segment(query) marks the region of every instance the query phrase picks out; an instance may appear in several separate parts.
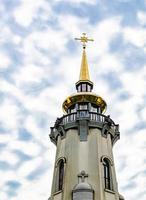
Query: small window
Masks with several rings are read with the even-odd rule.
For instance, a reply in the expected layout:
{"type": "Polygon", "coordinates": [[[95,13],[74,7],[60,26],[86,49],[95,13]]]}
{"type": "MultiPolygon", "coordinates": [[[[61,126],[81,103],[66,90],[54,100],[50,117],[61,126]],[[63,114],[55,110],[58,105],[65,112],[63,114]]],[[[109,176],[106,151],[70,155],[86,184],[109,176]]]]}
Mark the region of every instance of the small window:
{"type": "Polygon", "coordinates": [[[87,85],[87,91],[90,92],[91,92],[91,86],[89,85],[87,85]]]}
{"type": "Polygon", "coordinates": [[[77,88],[77,92],[81,92],[81,86],[80,84],[77,88]]]}
{"type": "Polygon", "coordinates": [[[97,112],[97,108],[93,106],[91,106],[91,112],[97,112]]]}
{"type": "Polygon", "coordinates": [[[76,108],[74,107],[70,109],[71,114],[72,113],[76,112],[76,108]]]}
{"type": "Polygon", "coordinates": [[[59,160],[59,163],[58,161],[56,168],[57,166],[56,173],[56,184],[55,189],[56,187],[55,192],[61,191],[63,188],[64,175],[64,171],[65,161],[66,160],[63,159],[59,160]]]}
{"type": "Polygon", "coordinates": [[[79,110],[87,110],[88,108],[88,104],[79,104],[79,110]]]}
{"type": "Polygon", "coordinates": [[[82,84],[82,91],[85,92],[87,91],[86,86],[86,84],[82,84]]]}
{"type": "Polygon", "coordinates": [[[99,106],[98,111],[98,113],[101,113],[101,108],[99,106]]]}
{"type": "Polygon", "coordinates": [[[104,181],[105,189],[113,190],[111,189],[113,189],[112,186],[111,171],[110,161],[106,158],[104,158],[103,161],[103,167],[104,177],[104,181]]]}
{"type": "Polygon", "coordinates": [[[59,164],[59,177],[58,184],[59,182],[58,186],[59,184],[58,190],[62,190],[63,186],[63,182],[64,172],[64,163],[62,159],[59,164]]]}
{"type": "Polygon", "coordinates": [[[68,114],[76,112],[76,106],[74,105],[75,106],[71,106],[68,110],[68,114]]]}
{"type": "Polygon", "coordinates": [[[96,112],[97,113],[99,109],[98,107],[93,104],[91,106],[91,112],[96,112]]]}

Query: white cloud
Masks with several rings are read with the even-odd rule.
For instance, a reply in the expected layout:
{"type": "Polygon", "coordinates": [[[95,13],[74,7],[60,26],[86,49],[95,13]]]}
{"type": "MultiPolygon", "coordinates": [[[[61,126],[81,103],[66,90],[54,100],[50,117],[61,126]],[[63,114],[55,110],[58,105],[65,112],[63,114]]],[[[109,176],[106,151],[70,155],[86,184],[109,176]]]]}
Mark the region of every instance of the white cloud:
{"type": "Polygon", "coordinates": [[[40,82],[41,79],[46,77],[48,72],[49,75],[49,70],[44,69],[46,70],[44,70],[40,65],[40,67],[35,65],[25,65],[27,66],[23,66],[18,70],[17,71],[17,72],[13,74],[13,77],[15,81],[17,86],[21,85],[20,84],[20,82],[22,86],[22,83],[35,82],[40,82]]]}
{"type": "Polygon", "coordinates": [[[146,30],[143,28],[138,27],[130,28],[132,27],[128,27],[123,29],[123,34],[125,41],[130,43],[138,47],[144,47],[144,46],[146,43],[146,30]]]}
{"type": "Polygon", "coordinates": [[[7,159],[7,163],[9,163],[12,167],[12,165],[16,165],[18,163],[19,159],[18,158],[14,153],[8,152],[6,150],[2,152],[1,153],[0,161],[6,161],[7,159]]]}
{"type": "Polygon", "coordinates": [[[146,13],[142,11],[138,11],[137,16],[138,20],[141,25],[145,25],[146,23],[146,13]]]}
{"type": "Polygon", "coordinates": [[[13,45],[18,45],[20,44],[22,40],[21,36],[19,36],[19,35],[15,33],[15,35],[13,32],[7,24],[5,23],[0,22],[0,30],[1,28],[0,35],[0,43],[1,45],[6,44],[8,44],[8,42],[15,44],[13,45]]]}
{"type": "Polygon", "coordinates": [[[8,148],[12,151],[17,150],[21,150],[21,151],[26,153],[24,154],[28,154],[27,155],[35,157],[38,156],[41,151],[41,148],[37,143],[29,141],[30,142],[26,141],[28,142],[23,141],[13,140],[13,142],[9,143],[8,148]]]}
{"type": "Polygon", "coordinates": [[[3,69],[4,69],[8,68],[11,62],[10,58],[8,57],[10,56],[8,56],[2,52],[0,52],[0,70],[3,69]]]}
{"type": "Polygon", "coordinates": [[[66,37],[67,35],[67,39],[71,39],[71,40],[76,37],[80,36],[81,33],[87,31],[91,27],[89,23],[88,24],[89,20],[87,17],[83,18],[78,17],[74,15],[64,14],[58,16],[58,22],[59,22],[58,26],[62,32],[63,31],[65,34],[66,37]]]}
{"type": "Polygon", "coordinates": [[[27,182],[20,188],[22,189],[19,189],[17,197],[10,198],[13,200],[17,200],[19,199],[23,200],[30,199],[41,200],[39,199],[45,200],[49,198],[50,190],[49,186],[51,185],[52,173],[50,170],[48,172],[44,174],[39,178],[36,180],[29,182],[31,183],[27,182]]]}
{"type": "MultiPolygon", "coordinates": [[[[140,101],[140,99],[145,93],[146,81],[145,79],[146,67],[143,67],[142,69],[137,72],[138,71],[132,72],[132,71],[124,73],[121,74],[119,78],[120,78],[122,83],[125,88],[126,92],[127,90],[129,94],[133,95],[135,100],[139,99],[140,101]]],[[[138,103],[143,103],[141,102],[140,102],[138,103]]]]}
{"type": "Polygon", "coordinates": [[[97,56],[98,55],[101,55],[106,52],[109,51],[110,43],[115,36],[121,32],[121,27],[120,23],[121,21],[121,17],[119,16],[117,17],[111,17],[111,18],[100,21],[101,22],[95,25],[97,26],[93,27],[92,28],[92,36],[94,39],[95,40],[93,44],[93,53],[97,52],[97,56]],[[96,50],[97,48],[97,51],[96,50]]]}
{"type": "MultiPolygon", "coordinates": [[[[0,142],[5,144],[6,143],[10,142],[12,138],[9,136],[8,131],[6,135],[6,132],[4,135],[2,131],[1,130],[0,138],[0,142]]],[[[15,140],[17,136],[14,137],[14,133],[13,136],[13,140],[15,137],[15,140]]],[[[12,132],[11,131],[11,133],[12,133],[12,132]]]]}
{"type": "MultiPolygon", "coordinates": [[[[78,4],[83,3],[88,4],[92,4],[92,5],[96,4],[98,0],[70,0],[69,3],[78,4]]],[[[54,0],[57,2],[65,2],[68,0],[54,0]]]]}
{"type": "Polygon", "coordinates": [[[107,54],[105,53],[98,59],[97,74],[99,75],[105,71],[106,73],[109,72],[111,73],[111,71],[119,73],[121,73],[123,66],[121,62],[120,63],[120,58],[118,58],[118,55],[116,55],[108,53],[107,54]]]}
{"type": "Polygon", "coordinates": [[[1,106],[1,110],[0,121],[4,126],[5,128],[10,130],[17,129],[19,123],[20,117],[21,113],[20,115],[20,111],[19,109],[14,103],[14,102],[9,99],[8,101],[8,99],[4,101],[1,106]]]}
{"type": "Polygon", "coordinates": [[[45,55],[41,53],[40,50],[46,50],[48,53],[47,57],[50,57],[50,55],[55,55],[56,53],[64,51],[66,42],[67,42],[67,39],[64,33],[61,31],[55,32],[57,31],[50,28],[48,28],[43,31],[34,31],[26,37],[23,41],[23,49],[20,49],[22,52],[23,53],[28,56],[34,56],[37,59],[33,61],[39,61],[40,58],[43,62],[43,59],[46,58],[42,55],[45,55]],[[36,57],[37,55],[41,55],[40,57],[36,57]],[[31,51],[31,55],[30,54],[31,51]]]}
{"type": "Polygon", "coordinates": [[[32,173],[33,171],[39,167],[42,161],[42,160],[43,159],[38,157],[28,162],[23,163],[23,165],[22,165],[18,168],[16,173],[19,178],[25,177],[32,173]]]}
{"type": "Polygon", "coordinates": [[[3,200],[7,200],[7,196],[5,192],[6,191],[2,192],[1,193],[1,197],[3,200]]]}
{"type": "Polygon", "coordinates": [[[51,14],[51,8],[50,10],[49,5],[46,1],[42,0],[21,0],[21,1],[20,5],[15,8],[17,9],[15,9],[13,14],[15,19],[18,24],[22,26],[27,27],[32,23],[34,19],[38,17],[38,12],[39,8],[43,8],[42,7],[46,10],[46,8],[48,9],[48,13],[50,12],[51,14]]]}
{"type": "Polygon", "coordinates": [[[118,169],[118,178],[120,181],[120,185],[124,188],[125,188],[125,198],[127,198],[136,199],[145,189],[145,180],[146,182],[145,176],[143,172],[145,171],[145,162],[144,164],[145,156],[145,150],[144,152],[145,144],[145,138],[144,140],[145,134],[145,130],[140,130],[136,132],[134,131],[132,132],[129,137],[128,132],[127,132],[123,140],[123,133],[121,133],[121,135],[120,146],[117,144],[114,154],[116,158],[116,166],[118,163],[119,167],[120,167],[121,163],[121,159],[123,159],[123,164],[122,169],[120,168],[120,172],[118,169]],[[130,188],[128,188],[128,185],[132,185],[134,182],[135,186],[130,188]],[[120,148],[121,145],[122,148],[120,148]]]}
{"type": "Polygon", "coordinates": [[[16,179],[15,173],[16,172],[11,170],[7,171],[3,170],[3,172],[1,169],[0,173],[1,181],[0,182],[0,186],[5,193],[4,188],[5,190],[4,186],[7,181],[14,180],[16,179]]]}
{"type": "Polygon", "coordinates": [[[146,121],[146,108],[145,106],[143,110],[142,108],[141,115],[143,120],[146,121]]]}

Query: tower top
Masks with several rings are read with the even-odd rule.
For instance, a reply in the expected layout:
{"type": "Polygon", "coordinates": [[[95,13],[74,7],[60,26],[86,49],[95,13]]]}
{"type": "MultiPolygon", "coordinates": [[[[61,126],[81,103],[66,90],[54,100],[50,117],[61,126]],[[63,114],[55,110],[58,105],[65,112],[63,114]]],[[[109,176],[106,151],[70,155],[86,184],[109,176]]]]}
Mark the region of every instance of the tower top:
{"type": "Polygon", "coordinates": [[[94,41],[94,40],[87,37],[85,33],[84,32],[80,38],[75,38],[75,40],[79,40],[82,43],[83,49],[82,57],[81,66],[79,80],[76,84],[77,93],[70,96],[66,98],[62,105],[63,109],[64,112],[66,113],[70,112],[71,108],[78,104],[90,103],[101,110],[101,114],[102,113],[105,111],[106,107],[106,102],[99,96],[93,93],[92,92],[93,87],[93,83],[94,82],[90,81],[90,77],[88,67],[88,65],[86,53],[86,43],[89,41],[94,41]]]}
{"type": "Polygon", "coordinates": [[[79,81],[90,81],[90,77],[89,73],[88,66],[87,58],[85,49],[86,47],[86,43],[89,41],[95,41],[92,39],[88,39],[90,38],[86,37],[86,33],[83,33],[81,37],[79,38],[75,38],[75,40],[77,40],[81,41],[81,42],[83,46],[83,50],[82,59],[80,73],[79,81]]]}
{"type": "Polygon", "coordinates": [[[86,37],[86,33],[82,33],[82,36],[79,38],[75,38],[75,40],[77,40],[81,41],[82,45],[83,45],[83,49],[87,48],[86,47],[86,43],[89,41],[95,41],[92,39],[88,39],[90,38],[86,37]]]}

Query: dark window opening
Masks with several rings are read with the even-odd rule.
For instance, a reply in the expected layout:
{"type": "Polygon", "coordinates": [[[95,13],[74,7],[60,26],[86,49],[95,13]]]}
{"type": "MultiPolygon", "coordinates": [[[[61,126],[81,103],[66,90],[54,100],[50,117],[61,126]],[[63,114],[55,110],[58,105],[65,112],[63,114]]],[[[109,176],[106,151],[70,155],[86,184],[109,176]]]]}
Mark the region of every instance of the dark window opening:
{"type": "Polygon", "coordinates": [[[68,109],[68,114],[76,112],[76,106],[74,105],[72,106],[68,109]]]}
{"type": "Polygon", "coordinates": [[[96,106],[98,105],[91,104],[91,110],[90,108],[91,112],[101,113],[101,111],[100,107],[96,106]]]}
{"type": "Polygon", "coordinates": [[[104,131],[104,135],[107,135],[108,131],[106,128],[104,131]]]}
{"type": "Polygon", "coordinates": [[[61,138],[63,136],[63,132],[61,130],[60,132],[61,138]]]}
{"type": "Polygon", "coordinates": [[[90,85],[86,83],[82,83],[78,86],[77,87],[77,92],[91,92],[91,85],[90,85]]]}
{"type": "Polygon", "coordinates": [[[112,186],[111,173],[110,164],[108,160],[108,159],[105,158],[103,161],[104,175],[104,179],[105,189],[107,189],[112,190],[112,186]]]}
{"type": "Polygon", "coordinates": [[[73,108],[72,106],[70,110],[71,112],[72,113],[76,112],[76,107],[74,105],[73,108]]]}
{"type": "Polygon", "coordinates": [[[58,165],[59,169],[59,173],[58,182],[58,190],[62,190],[63,189],[63,185],[64,171],[64,163],[62,159],[59,163],[59,167],[58,165]]]}

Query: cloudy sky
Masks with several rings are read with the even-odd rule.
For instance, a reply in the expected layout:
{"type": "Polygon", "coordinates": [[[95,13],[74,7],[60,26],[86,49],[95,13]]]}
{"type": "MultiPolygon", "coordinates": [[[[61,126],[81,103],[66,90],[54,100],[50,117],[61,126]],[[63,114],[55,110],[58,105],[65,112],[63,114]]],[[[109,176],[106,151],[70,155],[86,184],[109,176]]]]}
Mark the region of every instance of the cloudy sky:
{"type": "Polygon", "coordinates": [[[126,200],[146,200],[146,79],[146,0],[0,0],[0,116],[0,200],[47,200],[50,194],[51,184],[55,154],[55,146],[49,141],[49,127],[53,125],[57,117],[62,116],[62,102],[67,96],[75,91],[74,83],[78,80],[81,58],[81,46],[79,42],[74,41],[74,37],[80,37],[83,31],[87,33],[89,37],[94,38],[95,42],[89,45],[87,50],[91,79],[95,84],[94,91],[105,99],[108,105],[107,112],[115,122],[120,124],[121,139],[116,144],[114,148],[115,162],[120,193],[124,195],[126,200]]]}

